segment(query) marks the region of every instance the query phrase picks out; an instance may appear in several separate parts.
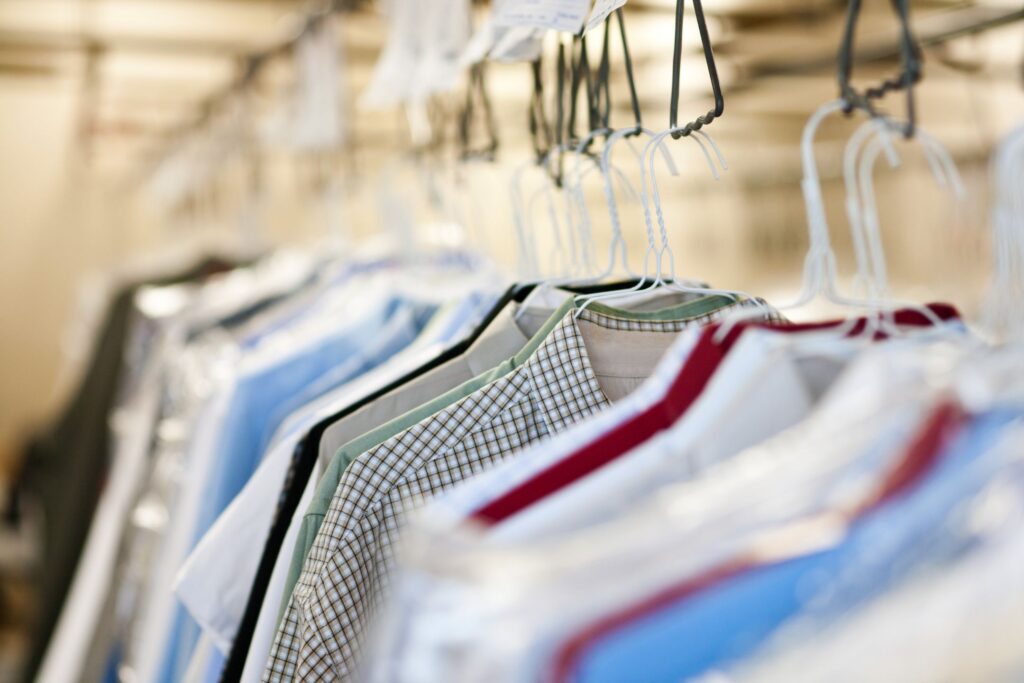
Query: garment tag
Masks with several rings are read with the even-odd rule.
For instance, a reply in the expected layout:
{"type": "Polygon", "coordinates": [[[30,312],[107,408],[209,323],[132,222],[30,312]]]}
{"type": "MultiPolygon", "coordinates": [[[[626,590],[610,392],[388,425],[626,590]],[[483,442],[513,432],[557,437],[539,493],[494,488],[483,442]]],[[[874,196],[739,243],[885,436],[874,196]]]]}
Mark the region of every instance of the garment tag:
{"type": "Polygon", "coordinates": [[[336,148],[343,140],[342,91],[338,84],[341,65],[337,41],[331,23],[325,23],[301,40],[296,49],[297,82],[292,98],[291,142],[296,148],[311,150],[336,148]]]}
{"type": "Polygon", "coordinates": [[[481,25],[469,41],[459,60],[459,64],[465,69],[488,58],[495,61],[509,62],[532,61],[539,58],[543,44],[543,40],[546,30],[525,26],[495,26],[493,15],[489,16],[481,25]]]}
{"type": "Polygon", "coordinates": [[[435,0],[431,3],[425,3],[420,0],[392,0],[389,6],[389,36],[385,47],[375,67],[371,81],[360,100],[361,107],[372,109],[419,102],[436,93],[451,91],[458,86],[461,76],[460,59],[466,50],[470,35],[470,11],[469,0],[435,0]]]}
{"type": "Polygon", "coordinates": [[[508,62],[534,61],[540,57],[543,47],[543,41],[546,30],[528,27],[509,27],[498,30],[498,37],[490,54],[490,58],[495,61],[508,62]]]}
{"type": "Polygon", "coordinates": [[[591,0],[504,0],[495,8],[495,26],[527,26],[574,33],[579,32],[590,9],[591,0]]]}
{"type": "Polygon", "coordinates": [[[459,60],[460,64],[463,68],[472,66],[483,61],[493,48],[497,39],[497,34],[492,17],[488,16],[475,32],[467,44],[459,60]]]}
{"type": "Polygon", "coordinates": [[[414,101],[436,93],[449,92],[457,88],[461,80],[462,72],[460,61],[470,39],[470,0],[434,0],[429,4],[416,0],[418,16],[414,29],[420,36],[419,52],[415,61],[416,65],[412,94],[414,101]]]}
{"type": "Polygon", "coordinates": [[[626,0],[596,0],[589,17],[586,23],[585,32],[588,32],[601,25],[609,15],[626,4],[626,0]]]}
{"type": "Polygon", "coordinates": [[[412,79],[420,59],[420,35],[415,29],[419,17],[414,0],[392,0],[387,6],[388,38],[375,66],[370,82],[360,97],[359,106],[368,109],[377,109],[393,106],[411,99],[409,95],[413,83],[412,79]]]}

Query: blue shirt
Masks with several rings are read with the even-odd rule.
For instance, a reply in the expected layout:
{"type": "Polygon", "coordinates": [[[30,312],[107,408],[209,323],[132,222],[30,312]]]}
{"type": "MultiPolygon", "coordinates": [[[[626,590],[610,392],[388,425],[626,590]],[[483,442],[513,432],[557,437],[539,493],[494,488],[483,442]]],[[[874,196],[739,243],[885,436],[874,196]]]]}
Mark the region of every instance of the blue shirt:
{"type": "MultiPolygon", "coordinates": [[[[462,338],[468,329],[477,324],[494,304],[498,296],[481,292],[470,292],[456,303],[442,325],[432,328],[426,328],[421,314],[412,305],[393,316],[388,325],[394,339],[373,350],[372,354],[383,362],[412,342],[414,337],[419,342],[429,345],[438,344],[444,346],[455,342],[462,338]],[[410,332],[422,330],[425,338],[410,336],[410,332]]],[[[316,397],[328,393],[320,389],[321,385],[331,385],[333,389],[342,386],[333,379],[335,374],[345,374],[346,369],[344,365],[334,369],[290,401],[287,408],[279,410],[280,414],[291,415],[293,410],[309,403],[316,397]]],[[[220,651],[213,648],[204,670],[203,679],[206,683],[217,683],[226,659],[220,651]]],[[[288,433],[309,429],[315,421],[315,415],[308,418],[296,420],[288,429],[288,433]]],[[[382,336],[386,338],[390,335],[385,331],[382,336]]],[[[280,424],[284,420],[274,420],[280,424]]]]}
{"type": "MultiPolygon", "coordinates": [[[[239,379],[220,430],[216,459],[206,485],[202,504],[193,533],[193,547],[249,479],[261,460],[265,432],[273,433],[274,421],[283,417],[282,408],[286,408],[296,395],[311,400],[375,367],[412,341],[426,323],[432,311],[430,307],[393,298],[358,322],[339,326],[338,331],[323,337],[311,344],[295,345],[276,362],[239,379]],[[392,326],[388,343],[381,344],[381,338],[391,319],[410,311],[409,324],[392,326]],[[368,346],[377,350],[371,356],[362,353],[368,346]]],[[[168,645],[163,680],[169,682],[180,680],[186,669],[199,634],[198,627],[180,604],[176,610],[168,645]]]]}
{"type": "Polygon", "coordinates": [[[751,570],[629,624],[590,643],[576,664],[572,680],[598,683],[627,681],[678,682],[727,665],[753,653],[783,622],[805,610],[825,611],[837,617],[892,585],[922,563],[941,561],[965,550],[970,540],[951,534],[943,522],[958,505],[977,493],[994,475],[993,459],[984,457],[1008,423],[1019,416],[1013,412],[990,413],[975,420],[953,440],[937,464],[916,487],[881,506],[851,526],[844,540],[832,548],[751,570]]]}

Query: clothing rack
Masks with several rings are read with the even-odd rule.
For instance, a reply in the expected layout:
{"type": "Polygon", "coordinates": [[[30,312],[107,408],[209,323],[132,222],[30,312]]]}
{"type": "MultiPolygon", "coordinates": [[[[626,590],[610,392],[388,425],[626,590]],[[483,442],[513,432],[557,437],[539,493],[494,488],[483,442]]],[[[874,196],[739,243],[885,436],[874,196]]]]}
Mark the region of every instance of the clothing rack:
{"type": "MultiPolygon", "coordinates": [[[[686,147],[715,181],[730,168],[714,137],[729,114],[701,1],[693,3],[706,71],[683,67],[684,1],[675,5],[667,128],[642,119],[622,8],[605,17],[601,61],[594,67],[582,32],[558,29],[554,124],[544,119],[544,21],[513,37],[534,51],[529,125],[534,145],[510,180],[519,272],[505,269],[469,239],[413,240],[414,228],[435,229],[437,216],[417,208],[403,183],[388,182],[380,213],[404,228],[399,240],[275,249],[247,263],[202,259],[194,268],[132,282],[114,297],[85,381],[60,420],[30,444],[23,495],[46,511],[45,608],[27,674],[39,683],[303,683],[320,680],[380,683],[674,683],[678,681],[931,680],[949,673],[1001,680],[1024,678],[1024,651],[1004,634],[1024,632],[1024,539],[1024,121],[991,153],[993,290],[983,319],[947,301],[902,301],[895,296],[883,232],[922,218],[909,210],[899,226],[884,226],[874,170],[883,160],[896,169],[909,147],[923,154],[935,182],[933,213],[953,213],[969,192],[949,151],[916,117],[921,48],[1021,21],[1024,11],[959,9],[910,26],[908,0],[891,0],[897,34],[859,48],[854,37],[862,3],[851,0],[835,55],[760,66],[755,78],[836,68],[838,97],[809,112],[792,155],[799,158],[807,247],[792,273],[795,293],[707,279],[674,253],[681,230],[717,230],[721,225],[671,202],[701,194],[705,186],[680,177],[671,148],[686,147]],[[816,138],[824,120],[854,121],[840,163],[853,273],[838,268],[835,198],[824,191],[816,138]],[[610,119],[613,26],[621,39],[634,118],[623,125],[610,119]],[[681,80],[697,71],[715,107],[687,123],[678,111],[681,80]],[[872,86],[853,85],[854,65],[897,57],[901,71],[872,86]],[[874,104],[893,90],[907,101],[904,121],[886,114],[874,104]],[[608,250],[593,228],[598,211],[608,211],[608,250]],[[627,253],[627,234],[642,243],[638,273],[627,253]],[[583,191],[587,172],[604,183],[602,198],[583,191]],[[550,223],[532,220],[541,201],[550,223]]],[[[315,7],[289,37],[244,57],[233,82],[205,99],[197,118],[175,131],[167,147],[209,124],[268,67],[355,3],[338,1],[315,7]]],[[[472,67],[460,132],[460,164],[482,158],[495,170],[498,128],[480,61],[472,67]],[[475,112],[491,134],[480,148],[471,138],[475,112]]],[[[380,96],[399,104],[448,91],[463,65],[454,47],[435,63],[399,38],[425,31],[411,11],[390,27],[410,52],[374,74],[394,75],[418,59],[434,69],[432,85],[380,96]]],[[[314,68],[301,82],[335,83],[334,70],[314,68]]],[[[329,40],[308,55],[334,54],[329,40]]]]}

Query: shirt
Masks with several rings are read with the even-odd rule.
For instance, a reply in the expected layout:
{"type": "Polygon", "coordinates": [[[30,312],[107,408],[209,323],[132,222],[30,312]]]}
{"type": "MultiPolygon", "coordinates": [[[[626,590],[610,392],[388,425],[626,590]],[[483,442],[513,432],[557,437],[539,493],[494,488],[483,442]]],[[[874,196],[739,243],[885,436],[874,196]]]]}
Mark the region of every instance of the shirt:
{"type": "MultiPolygon", "coordinates": [[[[958,507],[987,489],[994,471],[992,449],[1007,426],[1020,413],[998,412],[981,417],[954,438],[935,435],[935,443],[921,443],[942,455],[925,454],[940,462],[917,474],[920,479],[893,493],[879,506],[851,525],[842,541],[823,550],[759,566],[697,593],[684,595],[590,642],[577,663],[571,681],[617,681],[632,678],[651,682],[689,680],[710,669],[738,659],[754,651],[781,623],[805,610],[842,615],[895,582],[929,555],[956,554],[972,541],[949,521],[958,507]],[[674,646],[680,641],[692,644],[687,649],[674,646]]],[[[951,427],[937,423],[938,435],[951,427]]],[[[568,680],[566,669],[555,680],[568,680]]],[[[890,472],[912,477],[899,468],[890,472]]]]}
{"type": "MultiPolygon", "coordinates": [[[[385,411],[398,411],[399,417],[378,426],[340,448],[323,474],[312,504],[303,520],[284,595],[290,596],[343,473],[356,457],[506,374],[523,364],[574,303],[568,299],[556,310],[548,314],[543,322],[532,322],[528,318],[537,316],[537,311],[526,309],[524,314],[516,313],[517,322],[508,314],[492,334],[488,334],[464,356],[435,370],[394,394],[385,397],[348,418],[364,425],[385,411]],[[456,386],[436,398],[412,408],[409,400],[423,397],[443,386],[456,386]],[[484,372],[485,361],[493,360],[500,353],[514,353],[508,349],[518,349],[515,356],[504,361],[484,372]],[[477,375],[459,385],[450,384],[469,370],[477,375]],[[532,338],[526,339],[520,327],[536,330],[532,338]]],[[[734,303],[731,298],[715,295],[674,306],[648,311],[623,310],[596,303],[589,304],[588,309],[607,316],[641,321],[696,318],[723,310],[734,303]]]]}
{"type": "Polygon", "coordinates": [[[608,613],[642,600],[647,594],[734,556],[758,530],[791,519],[793,514],[814,514],[833,501],[844,501],[871,487],[920,417],[921,385],[935,391],[918,376],[936,364],[924,362],[921,347],[910,340],[898,343],[899,348],[868,348],[819,404],[813,418],[705,474],[700,481],[674,485],[672,490],[652,497],[613,522],[581,530],[563,538],[516,544],[514,548],[449,541],[444,535],[415,539],[412,527],[403,531],[405,576],[394,576],[386,631],[377,640],[375,667],[367,681],[536,680],[543,654],[563,637],[608,613]],[[494,573],[490,567],[507,565],[510,559],[524,571],[494,573]],[[511,629],[523,637],[508,639],[493,636],[511,629]],[[441,583],[444,591],[423,591],[441,583]],[[408,570],[413,562],[424,570],[408,570]]]}
{"type": "Polygon", "coordinates": [[[408,303],[382,292],[352,305],[353,318],[331,327],[320,325],[301,337],[292,329],[279,330],[262,341],[259,347],[243,355],[238,376],[228,393],[229,398],[223,419],[217,421],[211,450],[201,448],[190,455],[193,485],[188,512],[176,508],[171,523],[179,529],[174,546],[174,557],[158,570],[171,575],[154,581],[158,601],[165,604],[167,611],[147,618],[151,628],[144,637],[155,651],[141,660],[144,671],[151,671],[143,680],[178,680],[184,672],[199,632],[198,627],[175,601],[172,591],[173,576],[191,550],[254,472],[262,454],[258,448],[265,424],[276,407],[315,378],[349,359],[378,334],[390,318],[408,303]]]}
{"type": "MultiPolygon", "coordinates": [[[[507,302],[510,292],[498,297],[471,289],[468,294],[462,292],[457,303],[444,306],[409,347],[382,367],[345,386],[339,395],[330,395],[303,409],[319,416],[302,430],[302,437],[295,445],[288,471],[279,491],[273,516],[230,649],[221,672],[224,681],[259,679],[270,646],[287,571],[287,561],[291,558],[303,513],[309,503],[317,478],[314,473],[321,437],[329,424],[401,386],[421,368],[432,367],[461,352],[478,327],[482,326],[481,318],[489,318],[507,302]],[[252,666],[254,638],[257,634],[262,639],[257,663],[252,666]],[[265,616],[270,589],[272,615],[265,616]],[[283,569],[277,570],[283,559],[283,569]]],[[[287,430],[288,423],[295,420],[294,415],[278,431],[287,430]]]]}
{"type": "MultiPolygon", "coordinates": [[[[492,369],[524,348],[533,336],[548,324],[553,314],[565,301],[568,295],[565,290],[545,290],[544,296],[533,297],[534,303],[505,307],[465,352],[340,419],[325,430],[320,443],[320,466],[322,472],[337,468],[330,466],[340,448],[390,421],[428,403],[433,399],[492,369]]],[[[656,290],[648,293],[640,293],[631,298],[628,305],[620,301],[619,310],[625,307],[634,313],[645,311],[656,316],[672,314],[670,307],[695,300],[692,295],[671,291],[656,290]]],[[[614,311],[599,304],[594,304],[596,310],[614,311]]],[[[332,495],[338,476],[333,476],[334,483],[327,495],[332,495]]]]}
{"type": "MultiPolygon", "coordinates": [[[[609,405],[590,361],[578,321],[618,332],[671,333],[702,320],[733,300],[726,297],[706,297],[677,309],[678,319],[665,321],[613,317],[588,308],[571,315],[571,300],[553,318],[554,329],[529,346],[493,381],[359,456],[344,473],[284,615],[264,678],[271,681],[352,675],[359,652],[359,642],[367,620],[386,590],[392,547],[403,513],[492,463],[609,405]]],[[[652,318],[653,314],[638,314],[635,318],[652,318]]]]}
{"type": "MultiPolygon", "coordinates": [[[[213,645],[224,654],[229,649],[248,596],[247,587],[251,585],[260,557],[260,552],[274,513],[274,500],[284,481],[291,455],[301,435],[303,424],[308,425],[316,420],[318,412],[307,412],[265,455],[256,471],[232,502],[202,538],[179,571],[175,581],[175,593],[197,623],[211,638],[213,645]]],[[[379,336],[335,369],[345,369],[351,377],[360,374],[361,370],[384,362],[412,342],[423,324],[423,316],[411,307],[396,313],[380,331],[379,336]]]]}
{"type": "MultiPolygon", "coordinates": [[[[862,341],[836,337],[832,331],[809,331],[794,335],[757,327],[744,331],[690,409],[669,428],[627,453],[493,526],[489,538],[507,540],[514,538],[552,536],[617,516],[673,482],[688,479],[807,418],[820,398],[849,361],[863,349],[862,341]]],[[[515,466],[531,457],[539,461],[533,471],[542,469],[544,456],[526,453],[509,464],[515,466]]],[[[506,471],[506,483],[522,478],[506,471]]],[[[499,472],[488,472],[489,479],[499,472]]]]}
{"type": "MultiPolygon", "coordinates": [[[[530,323],[528,317],[537,315],[537,311],[527,309],[518,325],[537,331],[528,341],[514,322],[509,321],[500,332],[482,339],[480,346],[451,364],[436,369],[416,383],[405,388],[398,394],[381,399],[381,404],[366,408],[378,417],[383,410],[399,411],[408,405],[411,398],[424,395],[425,391],[450,382],[461,374],[480,368],[484,361],[504,349],[519,348],[516,354],[490,370],[474,377],[433,399],[409,409],[398,417],[347,443],[338,450],[317,486],[313,502],[303,519],[288,581],[285,596],[291,595],[303,565],[337,488],[343,472],[354,459],[398,433],[433,415],[491,382],[506,375],[519,366],[533,353],[574,303],[567,299],[560,307],[548,315],[543,323],[530,323]]],[[[588,309],[600,314],[638,321],[697,318],[722,310],[734,303],[731,298],[717,295],[705,297],[675,306],[646,311],[626,310],[595,303],[589,304],[588,309]]],[[[350,416],[360,420],[367,416],[350,416]]]]}

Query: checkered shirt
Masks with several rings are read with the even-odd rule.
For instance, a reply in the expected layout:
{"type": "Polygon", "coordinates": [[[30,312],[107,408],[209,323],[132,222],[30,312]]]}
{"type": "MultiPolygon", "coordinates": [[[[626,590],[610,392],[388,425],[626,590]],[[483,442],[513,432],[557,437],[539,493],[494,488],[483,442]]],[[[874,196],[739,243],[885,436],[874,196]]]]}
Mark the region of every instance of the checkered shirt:
{"type": "MultiPolygon", "coordinates": [[[[263,677],[263,682],[352,680],[357,670],[362,639],[370,619],[388,592],[392,555],[404,514],[502,459],[610,405],[590,365],[574,313],[569,313],[522,366],[358,457],[344,472],[279,625],[263,677]]],[[[611,330],[677,332],[692,324],[705,324],[721,316],[728,306],[696,318],[673,321],[627,320],[584,309],[578,318],[611,330]]]]}

